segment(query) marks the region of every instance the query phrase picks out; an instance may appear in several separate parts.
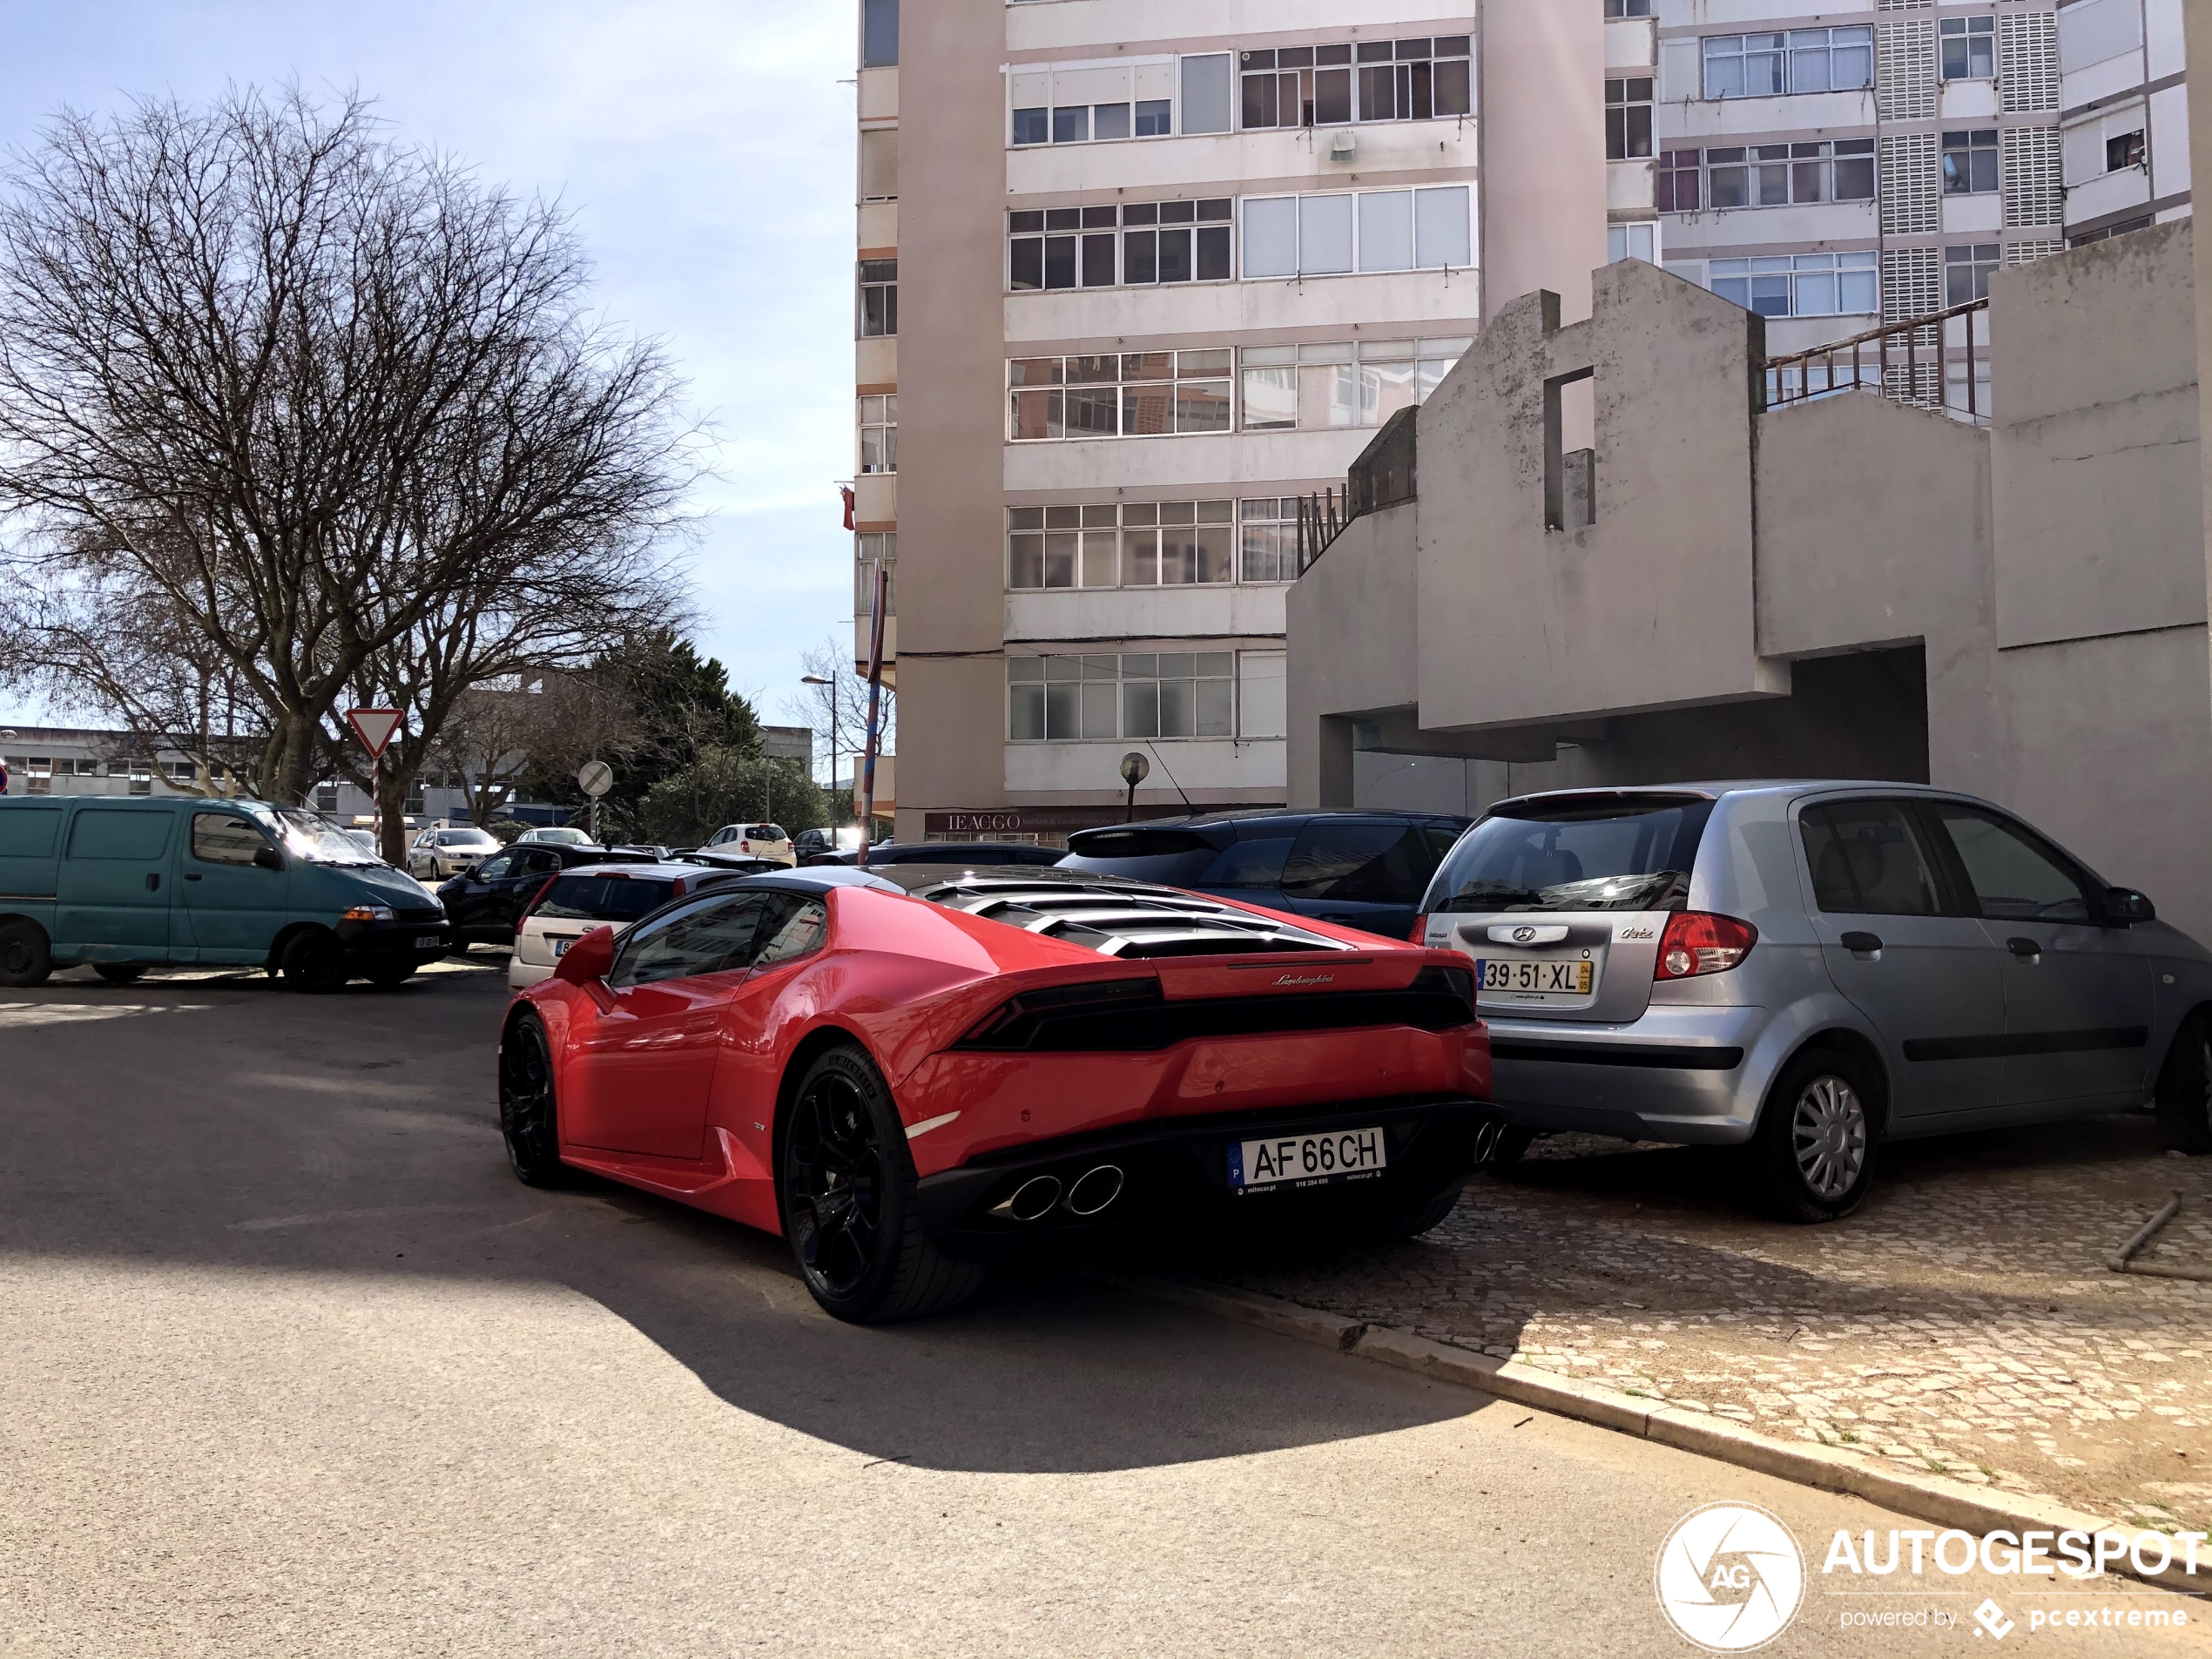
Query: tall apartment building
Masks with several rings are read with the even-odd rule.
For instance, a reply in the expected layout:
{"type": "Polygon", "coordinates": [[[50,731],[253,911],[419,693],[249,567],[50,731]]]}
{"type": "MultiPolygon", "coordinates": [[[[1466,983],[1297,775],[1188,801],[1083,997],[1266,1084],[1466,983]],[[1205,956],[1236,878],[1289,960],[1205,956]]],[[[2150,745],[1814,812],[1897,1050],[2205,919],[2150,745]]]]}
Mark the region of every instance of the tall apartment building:
{"type": "Polygon", "coordinates": [[[1427,396],[1499,304],[1541,286],[1587,313],[1590,270],[1608,259],[1599,0],[861,0],[854,531],[857,656],[866,657],[877,565],[892,573],[883,637],[900,699],[899,836],[1062,838],[1125,811],[1124,754],[1148,758],[1139,807],[1266,806],[1285,800],[1284,597],[1295,568],[1294,500],[1336,483],[1384,420],[1427,396]]]}
{"type": "MultiPolygon", "coordinates": [[[[1783,354],[1986,296],[1990,271],[2189,211],[2180,0],[1606,0],[1608,199],[1615,253],[1647,258],[1768,318],[1769,351],[1783,354]]],[[[1953,350],[1949,402],[1964,408],[1964,353],[1953,350]]],[[[1977,408],[1986,416],[1987,350],[1976,354],[1977,408]]]]}

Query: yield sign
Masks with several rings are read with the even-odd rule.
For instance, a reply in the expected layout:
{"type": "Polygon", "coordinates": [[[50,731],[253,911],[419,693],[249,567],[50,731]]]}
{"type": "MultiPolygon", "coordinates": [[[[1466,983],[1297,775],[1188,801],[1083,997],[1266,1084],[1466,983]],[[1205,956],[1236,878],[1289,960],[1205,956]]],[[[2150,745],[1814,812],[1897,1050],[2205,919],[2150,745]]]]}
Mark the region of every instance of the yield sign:
{"type": "Polygon", "coordinates": [[[401,711],[395,709],[358,708],[347,711],[347,719],[373,759],[379,759],[401,720],[401,711]]]}

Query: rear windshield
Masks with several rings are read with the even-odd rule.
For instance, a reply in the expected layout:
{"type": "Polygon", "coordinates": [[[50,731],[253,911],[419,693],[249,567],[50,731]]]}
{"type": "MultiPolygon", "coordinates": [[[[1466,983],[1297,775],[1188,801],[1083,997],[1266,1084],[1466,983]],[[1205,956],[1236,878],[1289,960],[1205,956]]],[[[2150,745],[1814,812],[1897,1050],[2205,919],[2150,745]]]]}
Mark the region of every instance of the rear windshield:
{"type": "Polygon", "coordinates": [[[534,913],[546,918],[627,921],[645,914],[674,896],[673,880],[618,876],[577,874],[556,877],[534,913]]]}
{"type": "Polygon", "coordinates": [[[745,839],[752,840],[779,840],[786,839],[785,832],[779,826],[771,823],[760,823],[746,826],[745,839]]]}
{"type": "Polygon", "coordinates": [[[1579,911],[1643,910],[1677,907],[1685,901],[1695,854],[1713,806],[1710,800],[1661,798],[1646,802],[1613,798],[1587,802],[1536,802],[1487,818],[1460,840],[1437,873],[1421,907],[1427,912],[1579,911]]]}
{"type": "Polygon", "coordinates": [[[1071,839],[1069,853],[1059,867],[1109,874],[1170,886],[1189,887],[1204,880],[1221,851],[1207,837],[1185,830],[1116,829],[1085,833],[1071,839]]]}

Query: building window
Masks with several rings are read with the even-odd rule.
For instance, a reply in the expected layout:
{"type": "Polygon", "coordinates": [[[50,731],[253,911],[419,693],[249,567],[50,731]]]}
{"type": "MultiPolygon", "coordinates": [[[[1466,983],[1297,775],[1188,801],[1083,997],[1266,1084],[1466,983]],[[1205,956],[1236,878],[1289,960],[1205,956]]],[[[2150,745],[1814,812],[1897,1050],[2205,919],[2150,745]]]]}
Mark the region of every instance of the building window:
{"type": "Polygon", "coordinates": [[[2150,216],[2141,216],[2116,223],[2072,237],[2068,245],[2072,247],[2080,247],[2150,227],[2154,221],[2150,216]]]}
{"type": "Polygon", "coordinates": [[[1227,651],[1008,658],[1008,740],[1018,742],[1232,737],[1235,653],[1227,651]]]}
{"type": "Polygon", "coordinates": [[[862,475],[894,473],[897,470],[897,397],[895,394],[863,395],[858,399],[860,471],[862,475]]]}
{"type": "Polygon", "coordinates": [[[2145,132],[2138,131],[2111,136],[2106,141],[2106,165],[2107,172],[2143,165],[2145,158],[2145,132]]]}
{"type": "Polygon", "coordinates": [[[1225,53],[1184,57],[1180,61],[1181,132],[1187,134],[1230,132],[1233,124],[1232,91],[1233,74],[1231,56],[1225,53]]]}
{"type": "Polygon", "coordinates": [[[339,806],[339,786],[334,782],[326,782],[317,786],[315,791],[315,810],[324,814],[336,813],[339,806]]]}
{"type": "Polygon", "coordinates": [[[1227,348],[1022,359],[1009,363],[1009,438],[1028,441],[1228,432],[1231,425],[1231,375],[1232,352],[1227,348]]]}
{"type": "Polygon", "coordinates": [[[1701,151],[1690,150],[1660,153],[1656,179],[1656,206],[1662,212],[1698,211],[1702,206],[1701,179],[1701,151]]]}
{"type": "Polygon", "coordinates": [[[1943,18],[1939,24],[1941,35],[1942,78],[1946,81],[1966,79],[1990,79],[1995,78],[1994,17],[1943,18]]]}
{"type": "Polygon", "coordinates": [[[1234,580],[1232,502],[1186,501],[1008,509],[1008,588],[1013,590],[1227,584],[1234,580]]]}
{"type": "Polygon", "coordinates": [[[1298,497],[1246,499],[1241,502],[1241,531],[1239,550],[1239,580],[1252,584],[1289,582],[1296,578],[1298,497]]]}
{"type": "Polygon", "coordinates": [[[148,761],[132,761],[126,763],[128,780],[127,793],[135,796],[151,795],[152,791],[152,765],[148,761]]]}
{"type": "Polygon", "coordinates": [[[1999,190],[1999,138],[1995,129],[1945,131],[1941,136],[1941,161],[1943,190],[1946,194],[1995,192],[1999,190]]]}
{"type": "Polygon", "coordinates": [[[1712,292],[1762,316],[1774,318],[1871,314],[1879,310],[1878,255],[1870,252],[1710,260],[1710,279],[1712,292]]]}
{"type": "Polygon", "coordinates": [[[1471,217],[1467,186],[1451,185],[1407,190],[1245,199],[1243,206],[1243,274],[1247,280],[1406,270],[1467,268],[1471,263],[1471,217]]]}
{"type": "Polygon", "coordinates": [[[1050,135],[1050,110],[1045,107],[1015,108],[1012,113],[1012,144],[1016,146],[1042,145],[1049,141],[1050,135]]]}
{"type": "Polygon", "coordinates": [[[1331,343],[1244,348],[1240,353],[1244,430],[1375,427],[1401,408],[1425,401],[1472,342],[1463,339],[1331,343]]]}
{"type": "Polygon", "coordinates": [[[1874,199],[1875,140],[1859,139],[1710,148],[1703,152],[1708,173],[1705,205],[1719,209],[1874,199]]]}
{"type": "Polygon", "coordinates": [[[1605,0],[1603,14],[1606,18],[1637,18],[1649,17],[1653,15],[1653,0],[1605,0]]]}
{"type": "Polygon", "coordinates": [[[855,617],[873,617],[875,577],[877,566],[880,563],[887,572],[886,615],[895,616],[896,533],[890,532],[863,532],[855,536],[855,617]]]}
{"type": "Polygon", "coordinates": [[[1850,26],[1706,37],[1703,41],[1704,96],[1710,99],[1858,90],[1872,86],[1874,78],[1872,30],[1870,26],[1850,26]]]}
{"type": "Polygon", "coordinates": [[[898,313],[897,260],[860,260],[859,273],[860,334],[862,338],[895,336],[898,332],[898,313]]]}
{"type": "Polygon", "coordinates": [[[1658,226],[1650,220],[1609,225],[1608,230],[1608,263],[1631,259],[1659,264],[1658,226]]]}
{"type": "Polygon", "coordinates": [[[900,0],[862,0],[862,68],[896,66],[899,61],[900,0]]]}
{"type": "Polygon", "coordinates": [[[2002,263],[2000,245],[1969,245],[1945,249],[1946,307],[1954,307],[1987,299],[1990,275],[2002,263]]]}
{"type": "Polygon", "coordinates": [[[1231,245],[1232,204],[1229,199],[1009,212],[1009,286],[1015,291],[1231,280],[1234,273],[1231,245]]]}
{"type": "Polygon", "coordinates": [[[1642,158],[1652,156],[1653,78],[1645,77],[1606,80],[1607,156],[1608,159],[1642,158]]]}
{"type": "Polygon", "coordinates": [[[1471,37],[1456,36],[1244,51],[1238,57],[1242,128],[1258,130],[1463,116],[1471,113],[1471,37]]]}

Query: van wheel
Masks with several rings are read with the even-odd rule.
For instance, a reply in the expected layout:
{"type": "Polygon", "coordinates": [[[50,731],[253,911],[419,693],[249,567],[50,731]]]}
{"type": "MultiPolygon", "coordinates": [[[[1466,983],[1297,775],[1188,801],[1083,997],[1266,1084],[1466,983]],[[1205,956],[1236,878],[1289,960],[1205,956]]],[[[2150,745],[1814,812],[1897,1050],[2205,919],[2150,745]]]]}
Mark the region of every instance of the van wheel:
{"type": "Polygon", "coordinates": [[[286,947],[281,961],[281,971],[286,982],[293,990],[313,994],[324,994],[341,990],[347,980],[344,948],[334,934],[316,927],[296,934],[286,947]]]}
{"type": "Polygon", "coordinates": [[[30,988],[44,983],[51,974],[52,964],[48,938],[39,926],[24,919],[14,919],[0,924],[0,986],[10,988],[30,988]]]}
{"type": "Polygon", "coordinates": [[[1837,1051],[1813,1048],[1799,1055],[1784,1069],[1767,1097],[1750,1150],[1769,1204],[1783,1219],[1810,1224],[1836,1220],[1856,1210],[1871,1184],[1876,1152],[1871,1088],[1857,1062],[1837,1051]]]}
{"type": "Polygon", "coordinates": [[[143,965],[104,963],[95,965],[95,971],[103,981],[113,985],[127,985],[138,981],[146,971],[143,965]]]}
{"type": "Polygon", "coordinates": [[[2156,1112],[2162,1136],[2168,1150],[2200,1156],[2212,1152],[2212,1027],[2202,1010],[2184,1020],[2160,1075],[2155,1093],[2156,1112]]]}

